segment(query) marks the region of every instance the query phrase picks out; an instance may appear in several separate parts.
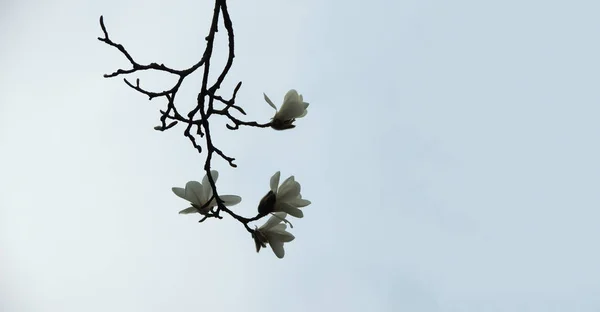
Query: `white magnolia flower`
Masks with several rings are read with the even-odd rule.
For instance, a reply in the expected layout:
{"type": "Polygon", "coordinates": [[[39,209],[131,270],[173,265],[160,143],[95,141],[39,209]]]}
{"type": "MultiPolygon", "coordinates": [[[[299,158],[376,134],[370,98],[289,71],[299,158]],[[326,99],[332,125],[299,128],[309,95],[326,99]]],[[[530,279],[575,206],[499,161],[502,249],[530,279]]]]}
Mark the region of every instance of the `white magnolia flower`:
{"type": "Polygon", "coordinates": [[[303,101],[303,96],[299,94],[295,89],[291,89],[285,95],[283,104],[278,111],[276,107],[266,94],[263,93],[265,101],[276,110],[271,126],[274,130],[281,130],[293,128],[296,126],[292,124],[296,118],[304,117],[307,113],[307,108],[310,104],[303,101]]]}
{"type": "Polygon", "coordinates": [[[265,224],[255,230],[252,236],[253,236],[255,243],[257,252],[259,252],[260,248],[266,248],[266,244],[268,243],[275,254],[279,258],[283,258],[285,254],[285,251],[283,247],[284,243],[290,242],[296,238],[290,233],[286,231],[286,224],[281,223],[286,218],[286,213],[282,212],[278,212],[273,214],[265,224]]]}
{"type": "MultiPolygon", "coordinates": [[[[187,208],[180,211],[179,214],[185,214],[196,213],[205,214],[209,212],[212,207],[216,206],[216,199],[213,198],[208,205],[206,205],[207,201],[213,196],[213,191],[208,180],[208,176],[205,175],[201,183],[194,181],[187,182],[185,188],[173,187],[172,190],[176,195],[190,202],[192,207],[187,208]]],[[[234,195],[218,195],[223,201],[225,206],[233,206],[241,202],[241,197],[234,195]]],[[[211,170],[211,175],[216,183],[218,176],[218,172],[215,170],[211,170]]]]}
{"type": "Polygon", "coordinates": [[[303,199],[300,193],[301,187],[299,183],[295,181],[294,176],[289,176],[279,187],[280,173],[278,170],[270,179],[270,186],[271,190],[263,197],[259,206],[259,213],[266,214],[270,212],[285,212],[295,217],[299,218],[303,218],[303,212],[299,208],[307,206],[311,204],[310,200],[303,199]]]}

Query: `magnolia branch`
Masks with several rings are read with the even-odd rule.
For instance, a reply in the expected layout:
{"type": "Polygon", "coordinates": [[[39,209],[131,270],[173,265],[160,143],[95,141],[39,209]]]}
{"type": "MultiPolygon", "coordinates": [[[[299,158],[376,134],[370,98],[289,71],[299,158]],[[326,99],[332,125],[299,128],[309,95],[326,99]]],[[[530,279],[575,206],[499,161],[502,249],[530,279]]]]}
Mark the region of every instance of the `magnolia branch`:
{"type": "MultiPolygon", "coordinates": [[[[139,79],[135,79],[135,84],[124,78],[126,85],[138,92],[147,96],[150,100],[164,97],[167,101],[166,109],[160,111],[160,125],[154,128],[159,131],[164,131],[172,128],[180,122],[187,125],[183,134],[189,139],[193,146],[199,153],[203,152],[202,148],[196,140],[195,134],[205,139],[206,155],[204,166],[217,206],[216,210],[212,209],[199,221],[202,222],[208,218],[217,218],[221,219],[220,212],[224,211],[242,224],[251,233],[255,232],[248,226],[249,222],[255,221],[264,216],[264,214],[259,214],[252,218],[246,218],[238,215],[226,207],[218,194],[216,184],[210,172],[212,157],[215,152],[232,167],[236,167],[235,158],[226,155],[212,140],[209,119],[212,115],[218,115],[226,117],[234,125],[226,124],[227,128],[231,130],[236,130],[242,125],[262,128],[269,127],[271,123],[260,124],[254,121],[244,121],[232,116],[230,108],[246,116],[245,111],[235,103],[237,94],[243,82],[237,84],[230,99],[225,99],[221,96],[216,94],[233,64],[234,54],[234,35],[232,23],[225,0],[216,0],[215,2],[209,34],[205,37],[206,45],[202,58],[190,67],[186,69],[174,69],[165,65],[154,62],[147,64],[139,64],[122,44],[114,42],[110,37],[104,22],[103,16],[100,17],[100,24],[104,37],[97,37],[100,41],[115,48],[125,56],[131,65],[130,69],[119,69],[109,74],[105,74],[104,78],[112,78],[122,75],[126,76],[141,71],[149,70],[168,73],[178,77],[177,82],[169,89],[157,92],[148,90],[142,87],[139,79]],[[185,116],[178,111],[175,103],[176,95],[185,78],[197,71],[201,67],[203,67],[201,89],[197,96],[197,105],[185,116]],[[220,14],[222,14],[223,22],[228,38],[228,56],[227,61],[214,83],[209,87],[209,74],[215,38],[218,28],[220,14]],[[220,109],[214,109],[215,100],[225,106],[220,109]]],[[[211,202],[212,198],[207,203],[211,202]]]]}

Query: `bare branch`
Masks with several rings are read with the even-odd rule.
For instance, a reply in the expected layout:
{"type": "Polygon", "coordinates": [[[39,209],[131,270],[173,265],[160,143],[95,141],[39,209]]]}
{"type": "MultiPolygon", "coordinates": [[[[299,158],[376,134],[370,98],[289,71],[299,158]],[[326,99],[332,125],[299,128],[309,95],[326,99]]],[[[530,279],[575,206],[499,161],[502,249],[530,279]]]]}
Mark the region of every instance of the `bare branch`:
{"type": "Polygon", "coordinates": [[[251,218],[246,218],[238,215],[225,206],[219,194],[213,178],[210,173],[212,160],[214,152],[228,162],[231,167],[236,167],[235,158],[228,156],[220,149],[216,147],[212,139],[209,119],[213,115],[226,116],[233,125],[226,124],[227,128],[233,130],[238,129],[240,125],[264,128],[269,127],[272,123],[260,124],[254,121],[243,121],[231,115],[230,109],[234,109],[242,115],[246,115],[245,110],[235,103],[237,94],[242,84],[241,80],[235,87],[230,99],[225,99],[221,96],[216,94],[233,65],[235,41],[233,26],[227,5],[226,0],[215,0],[210,28],[208,34],[205,38],[206,46],[200,60],[188,68],[183,70],[171,68],[161,63],[139,64],[123,45],[112,41],[105,25],[103,16],[100,17],[100,26],[104,36],[97,39],[102,42],[117,49],[131,63],[131,68],[117,70],[109,74],[104,74],[105,79],[123,75],[128,75],[141,71],[150,70],[167,73],[178,76],[177,82],[170,88],[160,91],[151,91],[140,86],[140,82],[137,78],[134,84],[124,78],[125,84],[134,90],[146,96],[151,100],[157,98],[166,98],[166,109],[160,110],[160,125],[154,128],[159,131],[165,131],[174,127],[180,123],[187,124],[183,134],[188,138],[192,145],[200,154],[204,151],[196,139],[197,135],[205,140],[205,157],[204,167],[217,205],[216,209],[207,212],[199,222],[203,222],[209,218],[216,218],[221,219],[220,212],[223,211],[244,225],[247,231],[254,232],[247,224],[265,216],[261,214],[251,218]],[[203,66],[201,87],[196,99],[196,106],[184,116],[178,112],[175,101],[177,93],[185,78],[195,72],[203,66]],[[209,86],[209,73],[211,69],[211,59],[213,52],[215,37],[217,33],[220,15],[223,19],[223,23],[228,39],[228,55],[226,63],[214,82],[209,86]],[[226,106],[219,110],[214,110],[213,105],[216,100],[226,106]],[[197,127],[196,132],[192,131],[193,126],[197,127]]]}

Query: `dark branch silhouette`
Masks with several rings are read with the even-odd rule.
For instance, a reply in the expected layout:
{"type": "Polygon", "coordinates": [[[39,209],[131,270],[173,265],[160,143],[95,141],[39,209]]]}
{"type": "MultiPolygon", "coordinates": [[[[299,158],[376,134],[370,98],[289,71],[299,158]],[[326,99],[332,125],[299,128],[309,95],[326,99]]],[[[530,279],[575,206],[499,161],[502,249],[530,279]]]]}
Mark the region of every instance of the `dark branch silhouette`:
{"type": "Polygon", "coordinates": [[[229,156],[214,144],[212,139],[209,120],[212,115],[218,115],[226,117],[229,121],[225,126],[231,130],[237,130],[241,126],[247,126],[265,128],[271,126],[271,122],[263,124],[253,121],[244,121],[232,116],[232,109],[243,115],[247,115],[245,111],[235,103],[237,94],[243,82],[238,83],[233,91],[231,98],[226,99],[217,94],[233,63],[235,46],[233,26],[225,0],[216,0],[215,2],[209,34],[205,37],[206,45],[202,58],[190,67],[186,69],[173,69],[161,63],[139,64],[129,53],[124,46],[111,40],[105,25],[103,16],[100,17],[100,24],[104,37],[98,37],[99,40],[117,49],[127,58],[131,65],[131,69],[118,69],[110,74],[105,74],[104,78],[111,78],[123,75],[127,75],[141,71],[150,70],[164,72],[178,76],[177,82],[169,90],[157,92],[147,90],[140,86],[140,80],[136,79],[135,84],[124,78],[125,83],[134,90],[147,96],[150,100],[164,97],[166,101],[166,109],[160,111],[160,125],[154,128],[159,131],[165,131],[172,128],[179,123],[186,123],[184,134],[200,154],[203,152],[202,147],[196,142],[196,135],[204,139],[206,144],[204,169],[214,196],[209,199],[204,207],[194,207],[200,210],[207,207],[213,198],[217,204],[198,222],[202,222],[209,218],[223,219],[219,212],[223,211],[244,225],[248,232],[254,233],[254,230],[249,227],[248,223],[262,218],[266,213],[258,213],[255,217],[249,218],[243,217],[235,213],[225,206],[217,191],[214,179],[210,173],[212,160],[215,153],[228,162],[231,167],[236,167],[235,158],[229,156]],[[176,108],[175,101],[178,90],[185,78],[196,72],[199,68],[203,68],[201,89],[197,96],[197,105],[184,116],[176,108]],[[214,82],[209,84],[209,74],[214,42],[218,29],[220,13],[228,36],[228,55],[227,62],[214,82]],[[223,104],[224,108],[214,109],[215,102],[223,104]]]}

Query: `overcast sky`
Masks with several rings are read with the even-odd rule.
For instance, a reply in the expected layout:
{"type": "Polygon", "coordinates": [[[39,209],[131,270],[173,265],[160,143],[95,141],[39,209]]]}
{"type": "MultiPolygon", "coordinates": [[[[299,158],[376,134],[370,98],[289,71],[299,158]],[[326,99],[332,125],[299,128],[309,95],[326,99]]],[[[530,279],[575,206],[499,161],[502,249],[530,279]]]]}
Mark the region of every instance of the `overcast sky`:
{"type": "MultiPolygon", "coordinates": [[[[237,170],[218,159],[212,167],[220,172],[218,187],[223,194],[238,194],[244,199],[234,210],[244,216],[254,216],[259,199],[269,190],[269,177],[280,169],[283,179],[293,174],[302,185],[303,197],[312,201],[290,231],[296,236],[281,261],[268,249],[256,254],[253,241],[242,226],[229,217],[197,224],[198,216],[176,214],[188,205],[171,192],[171,187],[202,179],[204,154],[198,154],[183,134],[183,125],[162,133],[153,130],[165,101],[150,100],[127,87],[120,78],[104,79],[102,75],[130,65],[119,52],[95,39],[102,35],[97,19],[103,14],[112,40],[123,44],[140,63],[159,62],[175,68],[186,68],[201,58],[212,14],[213,2],[184,0],[30,1],[0,1],[0,303],[1,312],[56,311],[430,311],[600,311],[600,226],[600,147],[600,58],[598,1],[475,1],[405,0],[341,1],[235,0],[228,2],[236,36],[236,59],[220,92],[228,97],[238,80],[244,81],[237,100],[251,119],[266,123],[274,112],[261,97],[264,91],[279,105],[288,89],[296,88],[310,104],[308,115],[289,131],[247,128],[229,132],[218,117],[211,124],[216,145],[237,160],[237,170]]],[[[193,108],[201,74],[188,78],[177,97],[180,110],[193,108]]],[[[157,72],[131,75],[155,91],[170,88],[174,78],[157,72]]],[[[220,32],[215,49],[214,67],[224,63],[226,51],[225,32],[220,32]]]]}

